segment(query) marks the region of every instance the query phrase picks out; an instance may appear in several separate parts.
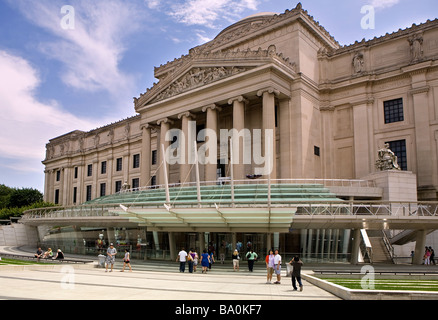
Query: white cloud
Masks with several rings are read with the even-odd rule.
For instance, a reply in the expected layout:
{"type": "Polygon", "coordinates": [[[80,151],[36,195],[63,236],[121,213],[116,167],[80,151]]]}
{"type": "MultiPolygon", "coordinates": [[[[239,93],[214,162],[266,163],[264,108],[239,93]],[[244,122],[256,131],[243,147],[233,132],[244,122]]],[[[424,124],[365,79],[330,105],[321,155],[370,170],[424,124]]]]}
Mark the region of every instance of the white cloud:
{"type": "Polygon", "coordinates": [[[27,60],[4,51],[0,51],[0,99],[0,121],[1,125],[0,138],[0,156],[5,159],[13,159],[8,165],[4,163],[1,165],[20,171],[40,172],[41,161],[45,158],[45,144],[52,138],[76,129],[88,130],[97,126],[98,124],[88,120],[79,118],[63,110],[55,101],[48,103],[40,102],[35,96],[36,90],[40,83],[38,72],[27,60]]]}
{"type": "Polygon", "coordinates": [[[149,9],[156,9],[160,6],[161,2],[161,0],[144,0],[145,4],[147,5],[149,9]]]}
{"type": "Polygon", "coordinates": [[[372,0],[371,4],[370,5],[377,9],[383,9],[391,7],[399,3],[401,1],[399,0],[372,0]]]}
{"type": "Polygon", "coordinates": [[[78,89],[93,92],[101,90],[105,90],[115,96],[133,86],[134,80],[132,76],[121,71],[119,64],[126,49],[124,43],[127,37],[139,28],[139,10],[130,2],[115,0],[102,1],[72,0],[71,4],[75,10],[74,19],[74,30],[67,30],[61,27],[61,19],[67,15],[61,13],[61,3],[48,0],[22,0],[15,3],[25,17],[38,26],[43,28],[56,38],[40,42],[39,49],[50,58],[60,61],[63,65],[60,76],[63,82],[69,86],[78,89]]]}
{"type": "Polygon", "coordinates": [[[239,1],[233,0],[185,0],[170,4],[169,5],[169,11],[167,14],[175,18],[179,22],[188,25],[201,25],[213,28],[217,26],[214,24],[218,21],[224,21],[232,22],[241,17],[240,16],[244,10],[256,10],[259,2],[258,0],[243,0],[239,1]]]}

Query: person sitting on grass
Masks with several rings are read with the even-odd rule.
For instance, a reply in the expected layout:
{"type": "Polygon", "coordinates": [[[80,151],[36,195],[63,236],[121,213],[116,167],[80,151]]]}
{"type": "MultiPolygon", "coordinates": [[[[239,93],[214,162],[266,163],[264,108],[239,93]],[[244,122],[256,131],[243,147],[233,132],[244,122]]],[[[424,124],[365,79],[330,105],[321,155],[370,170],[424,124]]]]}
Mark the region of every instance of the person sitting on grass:
{"type": "Polygon", "coordinates": [[[43,252],[41,248],[39,247],[37,251],[34,256],[36,259],[37,257],[37,262],[39,262],[39,259],[43,256],[43,252]]]}
{"type": "Polygon", "coordinates": [[[53,256],[53,252],[51,248],[48,248],[48,249],[44,254],[42,258],[45,259],[49,259],[50,257],[50,260],[53,256]]]}
{"type": "Polygon", "coordinates": [[[52,259],[55,260],[63,260],[64,258],[64,253],[60,250],[62,249],[58,249],[56,256],[52,259]]]}

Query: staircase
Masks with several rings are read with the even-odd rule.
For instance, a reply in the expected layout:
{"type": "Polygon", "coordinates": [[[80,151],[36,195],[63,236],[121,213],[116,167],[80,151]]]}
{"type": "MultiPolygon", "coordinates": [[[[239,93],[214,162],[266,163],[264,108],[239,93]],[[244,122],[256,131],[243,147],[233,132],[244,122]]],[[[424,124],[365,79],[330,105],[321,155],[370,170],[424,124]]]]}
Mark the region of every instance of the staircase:
{"type": "Polygon", "coordinates": [[[385,245],[383,238],[378,236],[371,236],[373,237],[369,237],[370,243],[371,241],[373,255],[372,258],[373,263],[386,263],[391,264],[393,263],[389,253],[385,245]]]}

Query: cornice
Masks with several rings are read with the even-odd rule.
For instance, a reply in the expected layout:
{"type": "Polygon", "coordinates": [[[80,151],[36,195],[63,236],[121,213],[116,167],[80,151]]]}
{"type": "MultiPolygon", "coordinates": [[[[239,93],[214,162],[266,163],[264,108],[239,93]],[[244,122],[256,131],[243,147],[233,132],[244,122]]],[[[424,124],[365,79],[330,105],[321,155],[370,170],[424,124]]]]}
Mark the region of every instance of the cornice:
{"type": "Polygon", "coordinates": [[[148,104],[158,102],[178,95],[217,81],[219,81],[270,63],[274,63],[294,72],[295,72],[295,64],[281,54],[276,52],[276,46],[272,45],[266,50],[261,49],[255,50],[247,50],[208,52],[195,55],[180,65],[168,76],[162,79],[154,85],[138,98],[134,98],[135,107],[137,111],[148,104]]]}
{"type": "Polygon", "coordinates": [[[367,41],[364,37],[361,41],[357,41],[353,44],[343,46],[338,49],[327,52],[328,56],[332,56],[349,52],[360,49],[362,49],[382,43],[395,39],[406,36],[414,34],[414,33],[423,32],[428,29],[438,26],[438,18],[433,20],[428,20],[425,22],[418,25],[414,23],[411,27],[408,27],[404,29],[400,29],[397,31],[390,33],[386,33],[385,35],[378,37],[377,36],[367,41]]]}

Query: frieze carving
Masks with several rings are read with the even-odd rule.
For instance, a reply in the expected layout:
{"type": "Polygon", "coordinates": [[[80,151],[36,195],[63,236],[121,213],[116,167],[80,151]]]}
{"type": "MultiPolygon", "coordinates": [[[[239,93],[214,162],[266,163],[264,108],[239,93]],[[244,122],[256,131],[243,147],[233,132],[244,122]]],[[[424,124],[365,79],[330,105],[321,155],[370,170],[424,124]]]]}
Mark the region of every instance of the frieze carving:
{"type": "Polygon", "coordinates": [[[270,45],[266,50],[261,48],[254,50],[249,49],[245,50],[208,52],[193,53],[182,63],[177,66],[177,70],[170,72],[167,76],[160,79],[159,83],[154,83],[152,88],[148,89],[144,94],[140,94],[139,98],[134,98],[134,104],[154,103],[174,96],[213,82],[247,71],[258,66],[263,63],[267,63],[275,61],[279,62],[283,64],[294,72],[296,72],[296,65],[281,53],[277,53],[275,45],[270,45]],[[188,70],[191,65],[198,64],[212,64],[217,60],[223,66],[202,67],[198,66],[191,69],[183,75],[177,78],[178,70],[188,70]],[[240,61],[246,63],[245,67],[236,66],[240,61]],[[249,62],[254,65],[249,67],[249,62]],[[233,67],[228,65],[234,64],[233,67]],[[175,77],[178,80],[174,81],[175,77]]]}
{"type": "Polygon", "coordinates": [[[248,68],[238,67],[219,67],[199,68],[199,67],[191,70],[185,74],[159,94],[158,93],[157,97],[152,101],[155,102],[166,99],[195,88],[220,80],[248,70],[248,68]]]}

